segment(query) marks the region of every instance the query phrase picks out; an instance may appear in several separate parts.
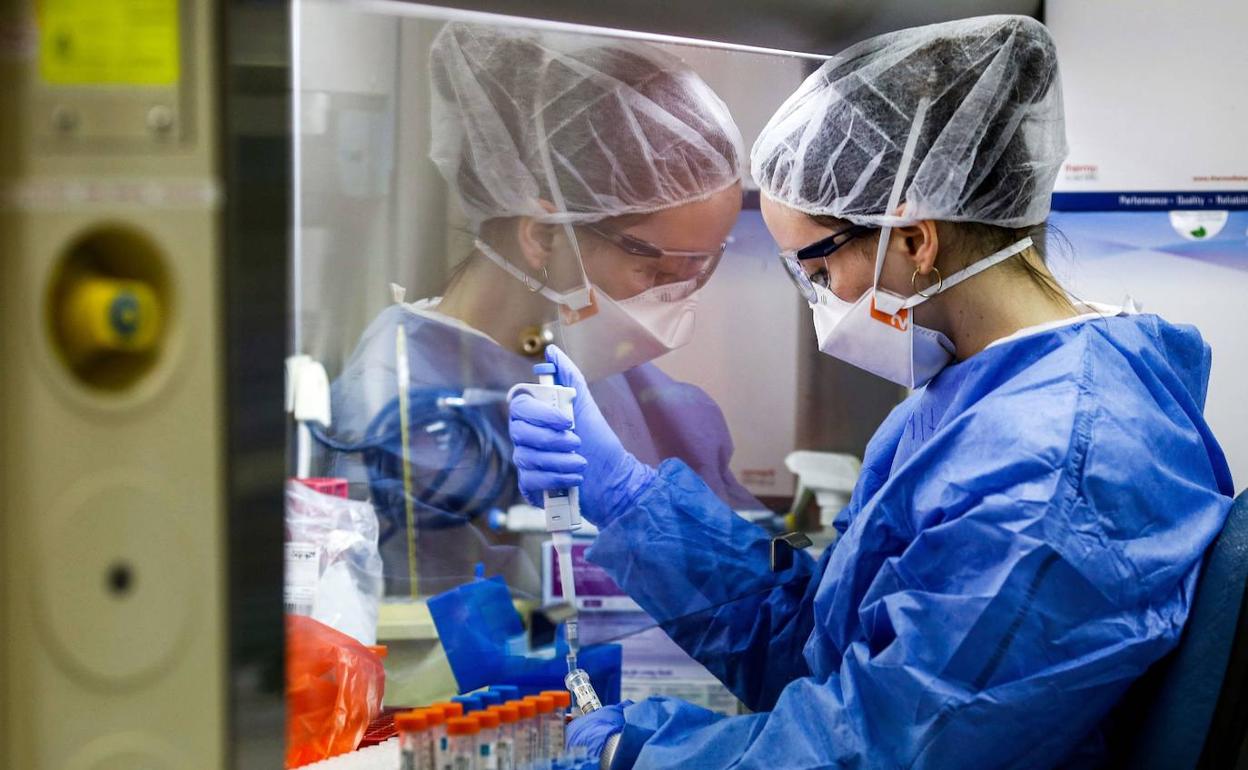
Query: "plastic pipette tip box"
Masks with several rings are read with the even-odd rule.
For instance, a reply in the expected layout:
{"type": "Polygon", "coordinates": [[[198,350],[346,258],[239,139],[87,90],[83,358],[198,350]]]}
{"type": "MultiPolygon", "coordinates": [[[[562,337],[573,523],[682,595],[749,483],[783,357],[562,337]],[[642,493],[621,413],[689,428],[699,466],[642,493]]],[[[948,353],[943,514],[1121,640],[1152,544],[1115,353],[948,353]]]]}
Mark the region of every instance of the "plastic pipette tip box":
{"type": "Polygon", "coordinates": [[[315,477],[313,478],[298,478],[297,481],[319,493],[342,498],[349,498],[349,486],[347,478],[327,477],[315,477]]]}
{"type": "Polygon", "coordinates": [[[391,707],[386,707],[368,726],[360,743],[360,748],[363,748],[380,744],[392,737],[397,736],[397,729],[395,725],[395,715],[402,711],[410,710],[409,708],[391,707]]]}

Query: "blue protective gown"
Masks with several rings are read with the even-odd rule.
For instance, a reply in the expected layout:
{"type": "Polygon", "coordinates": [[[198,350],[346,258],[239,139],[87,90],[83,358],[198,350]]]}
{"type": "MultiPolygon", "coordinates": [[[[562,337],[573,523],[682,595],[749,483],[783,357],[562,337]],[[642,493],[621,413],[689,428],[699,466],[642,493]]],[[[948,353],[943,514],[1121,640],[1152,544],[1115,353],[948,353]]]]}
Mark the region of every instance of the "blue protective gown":
{"type": "MultiPolygon", "coordinates": [[[[467,388],[493,395],[496,400],[473,409],[490,435],[502,444],[492,473],[481,470],[488,460],[470,452],[458,453],[436,437],[414,436],[412,458],[414,486],[420,492],[432,478],[443,493],[432,501],[440,508],[452,511],[490,506],[504,509],[521,500],[513,478],[499,478],[498,460],[510,470],[511,446],[507,431],[506,391],[516,383],[533,381],[532,360],[505,349],[480,332],[436,312],[436,301],[390,305],[371,322],[332,388],[333,439],[347,443],[362,441],[378,413],[397,402],[395,329],[404,328],[408,360],[408,385],[411,389],[459,394],[467,388]],[[492,488],[500,493],[487,501],[480,499],[492,488]]],[[[656,464],[665,457],[679,457],[702,476],[716,495],[736,509],[763,507],[728,470],[733,447],[724,417],[715,402],[697,386],[673,380],[651,364],[646,364],[591,384],[590,389],[608,421],[628,450],[647,463],[656,464]]],[[[473,578],[475,564],[484,563],[488,575],[502,575],[519,596],[540,596],[540,569],[509,539],[491,532],[476,518],[471,526],[448,515],[422,516],[417,549],[422,593],[439,593],[473,578]]],[[[376,501],[382,521],[383,540],[381,546],[388,594],[408,593],[407,542],[402,533],[386,538],[385,533],[406,518],[401,503],[376,501]]],[[[362,485],[370,480],[359,453],[325,450],[324,471],[362,485]]],[[[396,457],[392,483],[401,486],[396,457]]]]}
{"type": "Polygon", "coordinates": [[[682,462],[667,461],[633,507],[607,523],[590,553],[677,641],[758,713],[728,719],[679,700],[653,698],[628,708],[617,767],[658,768],[1042,768],[1079,763],[1098,752],[1098,727],[1131,682],[1176,644],[1189,610],[1204,551],[1221,528],[1234,491],[1225,458],[1202,416],[1211,355],[1195,329],[1140,315],[1097,318],[1008,340],[950,367],[896,408],[871,440],[851,503],[837,522],[844,534],[817,564],[807,557],[782,576],[768,574],[767,535],[731,514],[682,462]]]}

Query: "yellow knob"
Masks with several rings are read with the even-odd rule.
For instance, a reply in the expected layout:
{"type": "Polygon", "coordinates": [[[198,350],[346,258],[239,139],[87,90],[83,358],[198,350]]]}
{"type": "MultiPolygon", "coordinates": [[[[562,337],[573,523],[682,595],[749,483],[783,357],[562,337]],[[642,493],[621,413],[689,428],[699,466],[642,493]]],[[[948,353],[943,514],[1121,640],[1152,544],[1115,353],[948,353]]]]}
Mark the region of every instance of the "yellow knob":
{"type": "Polygon", "coordinates": [[[62,333],[69,353],[73,358],[87,357],[103,353],[142,353],[151,350],[158,339],[162,324],[162,309],[153,288],[145,282],[87,274],[72,281],[61,309],[62,333]]]}

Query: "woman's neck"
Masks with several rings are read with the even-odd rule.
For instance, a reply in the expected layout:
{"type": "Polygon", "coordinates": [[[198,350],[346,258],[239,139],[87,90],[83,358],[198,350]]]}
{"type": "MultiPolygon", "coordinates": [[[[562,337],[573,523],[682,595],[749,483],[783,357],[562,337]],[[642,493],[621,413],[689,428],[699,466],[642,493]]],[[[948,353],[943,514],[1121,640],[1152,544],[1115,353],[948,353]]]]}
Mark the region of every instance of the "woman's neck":
{"type": "Polygon", "coordinates": [[[954,343],[957,360],[963,360],[981,351],[993,342],[1030,327],[1074,317],[1079,313],[1068,301],[1059,298],[1038,284],[1030,274],[1003,264],[985,271],[953,287],[916,308],[915,322],[942,332],[954,343]]]}
{"type": "Polygon", "coordinates": [[[437,308],[439,313],[456,319],[484,333],[505,349],[519,353],[521,339],[525,331],[544,322],[551,313],[551,302],[539,293],[531,292],[515,278],[474,252],[469,258],[465,266],[451,282],[437,308]]]}

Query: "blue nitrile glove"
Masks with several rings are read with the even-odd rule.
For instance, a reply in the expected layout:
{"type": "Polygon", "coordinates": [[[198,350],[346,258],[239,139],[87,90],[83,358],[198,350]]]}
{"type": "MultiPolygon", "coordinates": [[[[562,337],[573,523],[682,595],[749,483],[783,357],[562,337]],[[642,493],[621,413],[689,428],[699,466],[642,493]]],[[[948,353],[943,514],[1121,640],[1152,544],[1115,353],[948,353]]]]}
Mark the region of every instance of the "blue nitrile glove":
{"type": "Polygon", "coordinates": [[[556,366],[556,383],[576,389],[574,403],[575,431],[557,410],[522,392],[511,401],[509,430],[514,447],[513,461],[518,471],[520,490],[531,504],[541,506],[543,491],[580,486],[581,513],[600,528],[625,510],[657,474],[625,449],[598,409],[582,375],[569,358],[554,345],[546,349],[547,360],[556,366]]]}
{"type": "Polygon", "coordinates": [[[624,709],[634,703],[630,699],[611,705],[572,720],[566,727],[566,747],[570,750],[578,746],[584,747],[590,757],[596,757],[600,755],[609,737],[623,730],[625,725],[624,709]]]}

